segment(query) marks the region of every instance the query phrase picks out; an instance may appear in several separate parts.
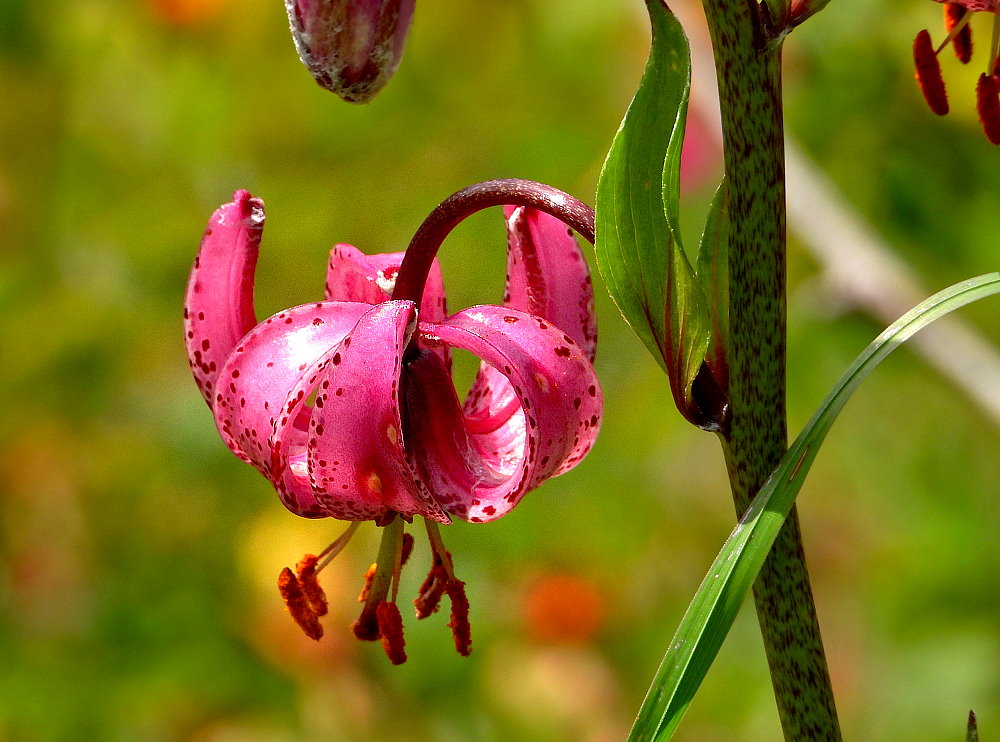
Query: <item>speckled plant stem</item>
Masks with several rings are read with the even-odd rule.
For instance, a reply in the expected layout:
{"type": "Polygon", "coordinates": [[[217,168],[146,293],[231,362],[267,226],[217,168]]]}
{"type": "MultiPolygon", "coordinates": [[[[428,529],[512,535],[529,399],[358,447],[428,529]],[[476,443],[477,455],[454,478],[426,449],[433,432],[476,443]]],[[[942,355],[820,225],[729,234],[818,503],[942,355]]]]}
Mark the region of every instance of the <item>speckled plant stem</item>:
{"type": "MultiPolygon", "coordinates": [[[[703,0],[713,42],[719,82],[730,205],[730,318],[731,328],[730,381],[731,424],[722,439],[736,507],[741,516],[787,448],[785,397],[785,197],[780,55],[780,39],[773,39],[762,9],[755,0],[703,0]]],[[[785,739],[794,741],[841,740],[841,735],[802,545],[797,513],[793,509],[754,586],[754,596],[785,739]]]]}

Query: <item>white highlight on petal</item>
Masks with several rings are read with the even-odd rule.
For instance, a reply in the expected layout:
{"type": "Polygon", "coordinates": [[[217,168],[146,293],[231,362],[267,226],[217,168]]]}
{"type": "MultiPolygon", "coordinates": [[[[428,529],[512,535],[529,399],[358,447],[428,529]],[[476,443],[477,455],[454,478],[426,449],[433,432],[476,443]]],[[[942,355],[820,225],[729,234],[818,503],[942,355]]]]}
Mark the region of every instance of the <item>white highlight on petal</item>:
{"type": "Polygon", "coordinates": [[[386,276],[383,270],[377,271],[375,281],[378,286],[389,296],[393,293],[396,282],[397,272],[395,269],[391,278],[386,276]]]}

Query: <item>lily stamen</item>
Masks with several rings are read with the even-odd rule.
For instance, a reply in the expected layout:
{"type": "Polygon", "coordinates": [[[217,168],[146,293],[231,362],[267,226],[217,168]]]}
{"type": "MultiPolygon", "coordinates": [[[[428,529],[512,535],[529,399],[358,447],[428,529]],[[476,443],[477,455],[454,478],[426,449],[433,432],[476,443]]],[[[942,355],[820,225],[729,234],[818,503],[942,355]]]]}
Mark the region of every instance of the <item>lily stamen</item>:
{"type": "Polygon", "coordinates": [[[285,604],[295,622],[308,637],[318,641],[323,635],[323,629],[319,621],[319,617],[306,595],[301,584],[291,569],[285,567],[279,575],[278,584],[279,590],[285,604]]]}
{"type": "MultiPolygon", "coordinates": [[[[945,21],[948,34],[942,43],[936,48],[934,54],[938,55],[961,34],[968,29],[973,13],[956,3],[947,3],[945,7],[945,21]]],[[[969,61],[967,56],[960,54],[961,44],[967,43],[969,52],[971,55],[971,34],[965,34],[969,39],[957,41],[955,45],[956,54],[964,64],[969,61]]]]}
{"type": "Polygon", "coordinates": [[[361,521],[353,521],[348,527],[340,536],[317,556],[320,561],[315,570],[317,574],[329,564],[343,549],[349,542],[361,521]]]}
{"type": "Polygon", "coordinates": [[[975,12],[989,12],[994,16],[990,49],[985,73],[980,76],[976,88],[976,109],[988,140],[995,145],[1000,145],[1000,79],[997,74],[1000,61],[1000,0],[957,0],[953,2],[938,0],[944,4],[944,18],[947,35],[943,42],[934,49],[928,30],[920,31],[914,41],[913,50],[916,78],[926,101],[934,113],[945,116],[949,111],[946,89],[938,57],[945,47],[952,44],[957,58],[964,64],[969,62],[972,54],[971,19],[975,12]]]}

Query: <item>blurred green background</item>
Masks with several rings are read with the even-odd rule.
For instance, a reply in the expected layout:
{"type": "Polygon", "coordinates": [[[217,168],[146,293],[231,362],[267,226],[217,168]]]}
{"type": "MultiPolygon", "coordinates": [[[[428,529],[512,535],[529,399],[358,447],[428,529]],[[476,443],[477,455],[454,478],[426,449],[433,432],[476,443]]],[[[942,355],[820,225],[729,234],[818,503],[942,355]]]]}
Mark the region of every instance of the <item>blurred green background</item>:
{"type": "MultiPolygon", "coordinates": [[[[338,240],[371,252],[401,249],[432,206],[455,189],[488,178],[514,176],[546,181],[592,202],[600,164],[641,72],[648,34],[640,0],[420,0],[402,67],[382,95],[368,106],[350,107],[317,87],[295,56],[279,0],[3,0],[0,4],[0,279],[5,424],[0,437],[0,741],[71,740],[233,742],[408,740],[622,740],[682,611],[734,521],[715,438],[685,426],[670,404],[664,379],[597,284],[602,341],[597,362],[608,400],[603,433],[592,455],[574,472],[547,483],[504,520],[484,526],[456,524],[444,533],[470,591],[475,652],[466,660],[453,653],[444,615],[407,625],[409,664],[393,669],[377,646],[355,643],[347,631],[362,573],[376,551],[374,528],[365,528],[322,578],[333,608],[319,645],[297,633],[274,589],[279,569],[332,540],[341,524],[299,519],[284,511],[267,483],[224,448],[188,373],[181,337],[181,293],[207,217],[239,187],[264,198],[269,213],[257,285],[258,317],[321,296],[326,250],[338,240]]],[[[1000,730],[1000,439],[997,424],[910,351],[902,350],[861,389],[835,428],[800,499],[809,557],[846,736],[853,740],[960,740],[969,707],[977,709],[986,738],[1000,730]]],[[[786,44],[788,130],[931,290],[998,267],[1000,152],[986,143],[971,111],[976,70],[944,62],[955,111],[943,120],[929,114],[912,80],[909,44],[920,27],[940,38],[940,6],[924,0],[836,0],[786,44]]],[[[818,265],[792,236],[790,255],[790,414],[793,434],[880,324],[860,311],[843,311],[823,293],[818,265]]],[[[773,740],[780,736],[753,611],[743,613],[677,736],[682,740],[773,740]]],[[[490,211],[461,226],[441,253],[452,307],[497,299],[503,282],[504,238],[500,215],[490,211]]],[[[709,154],[688,188],[686,227],[694,237],[719,168],[709,154]]],[[[962,314],[1000,344],[995,299],[962,314]]],[[[429,557],[420,541],[402,591],[414,595],[429,557]]],[[[977,23],[980,67],[989,28],[977,23]]]]}

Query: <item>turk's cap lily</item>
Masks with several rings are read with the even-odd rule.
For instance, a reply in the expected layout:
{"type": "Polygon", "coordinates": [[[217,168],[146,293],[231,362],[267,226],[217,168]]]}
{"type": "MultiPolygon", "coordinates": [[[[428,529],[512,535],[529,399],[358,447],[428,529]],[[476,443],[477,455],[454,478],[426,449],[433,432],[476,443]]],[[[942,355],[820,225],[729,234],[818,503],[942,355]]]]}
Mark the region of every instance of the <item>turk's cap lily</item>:
{"type": "Polygon", "coordinates": [[[257,324],[253,312],[253,273],[263,225],[263,203],[242,191],[213,215],[189,281],[185,319],[188,354],[197,383],[212,409],[221,437],[237,456],[258,468],[276,487],[285,505],[300,516],[378,521],[393,512],[447,522],[451,516],[477,522],[493,520],[508,512],[528,490],[579,462],[592,445],[600,425],[601,395],[591,362],[595,339],[589,278],[579,248],[561,223],[545,214],[520,207],[508,215],[510,259],[506,305],[479,305],[448,316],[438,267],[432,269],[419,310],[413,302],[388,299],[402,253],[367,257],[351,246],[336,245],[330,258],[325,300],[287,309],[257,324]],[[451,383],[449,349],[468,350],[484,361],[466,400],[460,403],[451,383]]]}
{"type": "MultiPolygon", "coordinates": [[[[414,604],[418,619],[432,615],[445,595],[451,603],[451,627],[458,653],[470,653],[469,602],[436,526],[455,517],[479,523],[501,517],[544,480],[573,468],[590,450],[600,426],[603,398],[592,366],[596,337],[591,280],[579,246],[562,221],[531,207],[536,191],[520,181],[498,181],[464,190],[442,203],[421,227],[408,252],[367,256],[350,245],[336,244],[329,257],[323,300],[286,309],[258,323],[253,308],[254,274],[264,221],[264,203],[242,190],[212,215],[189,279],[185,305],[185,342],[194,376],[227,446],[271,480],[286,508],[304,517],[331,517],[352,521],[346,532],[318,556],[307,555],[295,568],[282,570],[277,586],[292,616],[309,637],[319,640],[327,604],[316,575],[346,544],[362,519],[383,527],[382,544],[359,599],[366,605],[352,628],[358,639],[379,639],[394,665],[406,660],[402,620],[396,600],[401,569],[413,546],[402,524],[423,515],[434,562],[414,604]],[[443,236],[471,210],[506,203],[498,197],[519,191],[528,204],[504,208],[508,235],[508,275],[503,305],[479,305],[448,315],[439,265],[432,256],[443,236]],[[459,400],[451,378],[451,350],[457,348],[476,354],[483,362],[464,402],[459,400]]],[[[592,240],[594,213],[568,196],[548,188],[541,201],[568,218],[592,240]]]]}
{"type": "Polygon", "coordinates": [[[284,0],[294,42],[302,61],[319,84],[350,103],[366,103],[383,88],[398,67],[414,10],[414,0],[284,0]]]}

